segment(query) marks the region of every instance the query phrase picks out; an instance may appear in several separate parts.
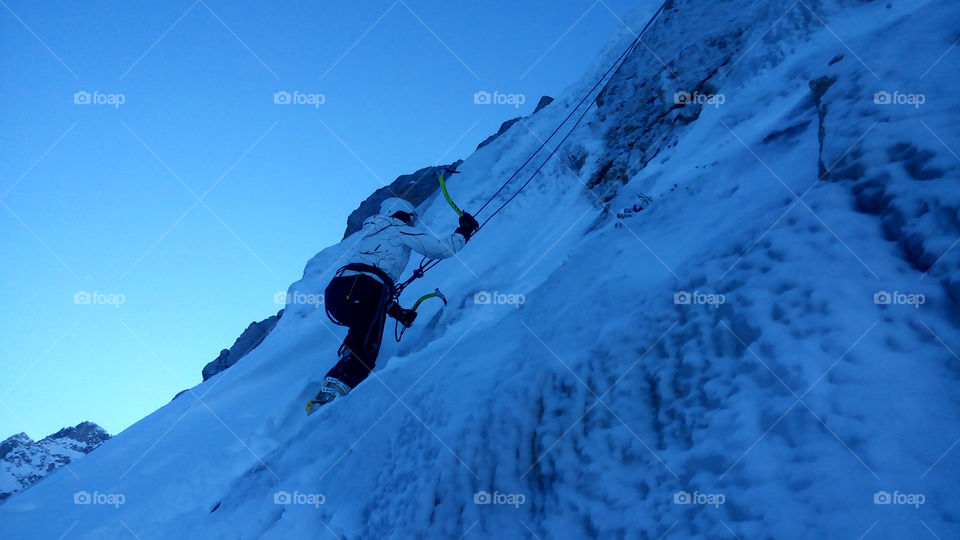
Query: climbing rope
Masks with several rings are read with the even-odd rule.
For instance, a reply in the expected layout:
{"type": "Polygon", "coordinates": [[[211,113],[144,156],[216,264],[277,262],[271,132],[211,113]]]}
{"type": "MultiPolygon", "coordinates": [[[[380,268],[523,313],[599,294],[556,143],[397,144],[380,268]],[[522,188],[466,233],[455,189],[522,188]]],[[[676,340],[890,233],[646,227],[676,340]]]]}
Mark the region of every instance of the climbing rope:
{"type": "MultiPolygon", "coordinates": [[[[555,129],[527,159],[497,190],[478,210],[477,214],[483,211],[503,190],[534,158],[573,116],[606,78],[606,82],[597,94],[597,97],[605,91],[613,78],[608,76],[622,65],[636,47],[647,30],[672,0],[665,0],[648,21],[642,30],[614,62],[555,129]]],[[[527,186],[543,167],[555,154],[578,126],[593,104],[596,98],[587,104],[574,124],[559,142],[518,190],[481,223],[481,228],[506,206],[527,186]]]]}
{"type": "MultiPolygon", "coordinates": [[[[540,145],[477,210],[477,214],[481,213],[523,170],[577,112],[586,103],[579,116],[570,128],[523,184],[481,223],[477,232],[485,227],[487,223],[519,195],[532,181],[576,129],[589,111],[595,100],[606,90],[613,78],[610,73],[615,74],[639,43],[646,32],[672,0],[665,0],[651,17],[641,31],[589,90],[571,110],[554,130],[540,145]],[[600,90],[592,100],[587,101],[599,86],[600,90]]],[[[426,272],[439,264],[440,259],[428,259],[424,257],[411,277],[397,286],[394,298],[398,298],[404,289],[415,280],[423,277],[426,272]]],[[[463,212],[454,204],[446,190],[444,178],[441,174],[440,182],[445,198],[459,216],[463,212]]]]}

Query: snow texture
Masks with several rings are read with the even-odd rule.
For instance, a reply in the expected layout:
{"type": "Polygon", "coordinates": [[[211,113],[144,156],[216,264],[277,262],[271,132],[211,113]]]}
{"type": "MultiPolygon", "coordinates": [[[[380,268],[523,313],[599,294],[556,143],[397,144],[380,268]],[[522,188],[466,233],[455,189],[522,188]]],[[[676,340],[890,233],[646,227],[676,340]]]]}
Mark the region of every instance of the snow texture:
{"type": "MultiPolygon", "coordinates": [[[[348,396],[308,418],[301,409],[333,362],[344,330],[331,325],[314,301],[358,238],[351,236],[311,258],[277,327],[244,361],[211,378],[118,435],[91,455],[0,507],[0,538],[205,538],[792,538],[960,538],[960,339],[957,303],[960,279],[958,162],[960,102],[956,89],[960,4],[950,0],[804,0],[800,2],[716,0],[671,2],[583,123],[534,181],[453,259],[444,262],[403,294],[406,303],[439,285],[451,301],[447,308],[428,302],[401,344],[386,342],[375,373],[348,396]],[[102,503],[74,504],[81,492],[102,503]]],[[[624,28],[581,80],[535,116],[522,120],[464,161],[449,187],[461,208],[476,209],[535,148],[633,37],[624,28]]],[[[436,193],[419,207],[424,222],[440,234],[454,229],[456,217],[436,193]]],[[[636,32],[654,9],[648,4],[625,22],[636,32]]]]}

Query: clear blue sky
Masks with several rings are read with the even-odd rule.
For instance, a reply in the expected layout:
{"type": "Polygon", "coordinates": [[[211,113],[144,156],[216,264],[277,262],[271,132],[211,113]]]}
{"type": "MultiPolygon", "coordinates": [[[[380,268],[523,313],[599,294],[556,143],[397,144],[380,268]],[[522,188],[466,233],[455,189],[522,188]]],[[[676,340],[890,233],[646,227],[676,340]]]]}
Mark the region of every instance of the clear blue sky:
{"type": "Polygon", "coordinates": [[[421,167],[462,158],[509,117],[530,113],[541,95],[556,95],[577,79],[639,1],[609,0],[444,2],[423,0],[289,3],[211,0],[156,2],[56,2],[0,1],[0,89],[0,303],[0,439],[23,430],[35,439],[83,420],[93,420],[115,434],[170,400],[176,392],[200,382],[200,369],[233,341],[248,324],[278,311],[273,296],[299,278],[309,257],[341,238],[347,216],[374,188],[421,167]],[[525,94],[525,105],[475,105],[473,95],[480,90],[525,94]],[[276,91],[324,95],[321,105],[275,105],[276,91]],[[107,103],[75,104],[77,91],[107,103]],[[100,294],[89,304],[74,302],[80,291],[100,294]]]}

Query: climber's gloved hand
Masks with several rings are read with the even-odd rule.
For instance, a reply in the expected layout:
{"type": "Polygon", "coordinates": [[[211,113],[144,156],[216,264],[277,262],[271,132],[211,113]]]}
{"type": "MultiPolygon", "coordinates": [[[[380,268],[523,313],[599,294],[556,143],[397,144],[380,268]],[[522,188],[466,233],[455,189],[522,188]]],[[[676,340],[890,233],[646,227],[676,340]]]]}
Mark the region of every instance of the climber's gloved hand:
{"type": "Polygon", "coordinates": [[[417,317],[417,313],[415,310],[402,308],[398,303],[394,302],[388,310],[387,314],[391,317],[395,319],[407,328],[411,327],[417,317]]]}
{"type": "Polygon", "coordinates": [[[480,227],[476,219],[468,213],[464,212],[459,219],[459,226],[455,231],[463,236],[466,241],[469,241],[471,237],[480,227]]]}

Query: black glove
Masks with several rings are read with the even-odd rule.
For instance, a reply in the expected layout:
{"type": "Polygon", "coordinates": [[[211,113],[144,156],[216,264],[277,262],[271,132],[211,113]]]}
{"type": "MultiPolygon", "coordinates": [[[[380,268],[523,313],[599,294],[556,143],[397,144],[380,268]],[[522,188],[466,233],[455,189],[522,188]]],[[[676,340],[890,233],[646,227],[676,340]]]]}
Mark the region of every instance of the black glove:
{"type": "Polygon", "coordinates": [[[417,316],[417,312],[415,310],[402,308],[398,303],[394,302],[388,310],[387,314],[401,323],[404,327],[408,328],[411,327],[417,316]]]}
{"type": "Polygon", "coordinates": [[[480,227],[476,219],[468,213],[464,212],[459,219],[459,226],[454,232],[461,234],[467,242],[471,237],[480,227]]]}

